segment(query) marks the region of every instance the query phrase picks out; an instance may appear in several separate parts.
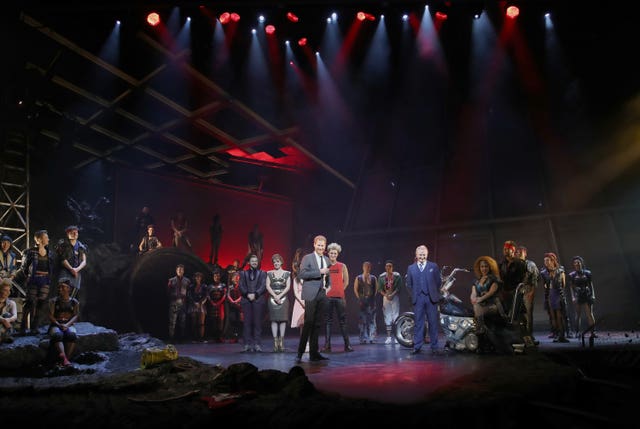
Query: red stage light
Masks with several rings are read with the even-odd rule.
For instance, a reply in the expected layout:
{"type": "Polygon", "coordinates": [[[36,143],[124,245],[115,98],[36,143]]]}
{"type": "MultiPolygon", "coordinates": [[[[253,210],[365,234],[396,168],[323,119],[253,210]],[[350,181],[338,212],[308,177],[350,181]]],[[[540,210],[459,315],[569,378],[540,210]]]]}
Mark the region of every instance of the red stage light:
{"type": "Polygon", "coordinates": [[[288,12],[286,15],[287,19],[292,22],[298,22],[299,20],[298,16],[297,16],[293,13],[292,12],[288,12]]]}
{"type": "Polygon", "coordinates": [[[240,20],[240,16],[239,14],[234,12],[235,13],[231,13],[231,20],[234,22],[238,22],[240,20]]]}
{"type": "Polygon", "coordinates": [[[159,14],[155,12],[152,12],[147,15],[147,21],[151,26],[155,26],[159,24],[160,22],[160,18],[159,14]]]}
{"type": "Polygon", "coordinates": [[[375,19],[376,18],[372,15],[368,13],[364,12],[358,12],[356,16],[357,19],[361,21],[364,21],[365,19],[370,21],[374,21],[375,19]]]}
{"type": "Polygon", "coordinates": [[[436,19],[439,21],[443,21],[447,19],[448,17],[449,16],[445,13],[438,11],[435,14],[436,19]]]}
{"type": "Polygon", "coordinates": [[[224,12],[219,16],[219,20],[221,24],[226,24],[229,22],[230,18],[230,13],[226,12],[224,12]]]}
{"type": "Polygon", "coordinates": [[[276,32],[274,31],[276,30],[274,25],[267,25],[265,28],[266,35],[267,34],[271,35],[276,32]]]}
{"type": "Polygon", "coordinates": [[[307,44],[307,38],[305,37],[302,38],[298,40],[298,45],[301,46],[306,46],[307,44]]]}
{"type": "Polygon", "coordinates": [[[508,7],[507,6],[506,13],[507,17],[512,18],[512,19],[517,17],[519,15],[520,11],[518,7],[513,5],[508,7]]]}
{"type": "Polygon", "coordinates": [[[363,12],[359,12],[356,14],[356,18],[358,18],[358,21],[364,21],[365,19],[369,21],[375,21],[376,19],[377,18],[369,13],[363,12]]]}

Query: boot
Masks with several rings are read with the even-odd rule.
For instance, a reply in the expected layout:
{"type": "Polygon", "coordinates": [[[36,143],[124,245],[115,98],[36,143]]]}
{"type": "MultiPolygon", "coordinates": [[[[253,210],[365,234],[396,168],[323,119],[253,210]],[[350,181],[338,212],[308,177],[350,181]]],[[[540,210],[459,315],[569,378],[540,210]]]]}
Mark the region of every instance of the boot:
{"type": "Polygon", "coordinates": [[[39,300],[36,307],[36,311],[31,321],[31,328],[30,333],[33,335],[40,335],[39,327],[44,323],[45,315],[48,314],[48,301],[43,300],[39,300]]]}
{"type": "Polygon", "coordinates": [[[21,324],[21,328],[20,332],[22,336],[24,336],[28,335],[28,332],[30,328],[30,321],[31,319],[28,310],[23,310],[23,312],[21,324]]]}
{"type": "Polygon", "coordinates": [[[326,325],[325,328],[325,345],[323,349],[321,350],[324,352],[331,352],[331,325],[326,325]]]}
{"type": "Polygon", "coordinates": [[[282,337],[279,337],[279,351],[281,352],[285,352],[284,343],[284,337],[280,336],[282,337]]]}
{"type": "Polygon", "coordinates": [[[341,326],[341,329],[344,342],[344,351],[347,352],[353,352],[354,350],[350,345],[350,340],[348,335],[344,326],[341,326]]]}
{"type": "Polygon", "coordinates": [[[278,337],[274,337],[274,345],[273,352],[279,352],[280,350],[280,346],[279,339],[278,337]]]}
{"type": "Polygon", "coordinates": [[[392,344],[393,342],[391,335],[392,328],[389,326],[387,326],[386,329],[387,333],[387,337],[385,341],[385,344],[392,344]]]}

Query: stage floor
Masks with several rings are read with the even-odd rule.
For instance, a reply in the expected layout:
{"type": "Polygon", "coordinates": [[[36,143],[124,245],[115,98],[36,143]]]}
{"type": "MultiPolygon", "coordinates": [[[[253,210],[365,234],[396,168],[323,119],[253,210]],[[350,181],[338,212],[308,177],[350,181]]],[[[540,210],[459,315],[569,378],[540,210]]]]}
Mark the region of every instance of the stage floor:
{"type": "MultiPolygon", "coordinates": [[[[267,337],[263,338],[263,352],[242,352],[243,344],[211,343],[188,343],[176,344],[180,356],[186,356],[208,364],[226,367],[239,362],[249,362],[261,370],[271,369],[286,372],[296,365],[302,367],[310,380],[321,392],[352,398],[358,398],[398,404],[406,404],[419,402],[435,391],[473,374],[492,371],[498,359],[505,364],[518,363],[519,355],[506,356],[450,351],[435,355],[431,354],[428,344],[424,346],[421,354],[411,355],[411,349],[397,344],[385,346],[383,337],[373,344],[359,344],[357,337],[350,337],[354,351],[346,354],[341,336],[332,336],[332,352],[323,354],[330,360],[310,363],[306,352],[300,364],[296,363],[298,338],[292,335],[285,339],[285,352],[273,352],[273,340],[267,337]]],[[[640,344],[638,333],[617,331],[613,332],[599,332],[591,348],[587,338],[583,347],[581,339],[574,338],[568,343],[555,343],[547,336],[549,332],[536,332],[535,337],[541,342],[536,349],[526,349],[525,355],[535,353],[562,355],[591,351],[624,349],[640,344]]],[[[319,344],[322,349],[324,341],[322,337],[319,344]]],[[[441,345],[445,342],[440,337],[441,345]]]]}

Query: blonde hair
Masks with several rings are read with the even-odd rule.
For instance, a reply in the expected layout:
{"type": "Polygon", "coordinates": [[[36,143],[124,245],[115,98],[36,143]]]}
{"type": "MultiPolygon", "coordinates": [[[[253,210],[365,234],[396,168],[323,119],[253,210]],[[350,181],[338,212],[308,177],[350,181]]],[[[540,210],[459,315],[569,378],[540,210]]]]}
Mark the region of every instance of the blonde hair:
{"type": "Polygon", "coordinates": [[[321,235],[318,235],[314,237],[313,244],[315,245],[317,241],[324,241],[326,243],[327,240],[325,236],[321,235]]]}

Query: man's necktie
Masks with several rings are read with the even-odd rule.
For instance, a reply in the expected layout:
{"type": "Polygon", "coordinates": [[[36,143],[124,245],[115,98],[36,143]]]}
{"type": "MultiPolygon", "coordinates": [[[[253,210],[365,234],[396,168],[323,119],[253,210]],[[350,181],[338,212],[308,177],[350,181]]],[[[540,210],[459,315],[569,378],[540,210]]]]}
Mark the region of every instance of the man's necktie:
{"type": "Polygon", "coordinates": [[[424,263],[420,263],[418,264],[420,272],[422,272],[424,269],[424,263]]]}

